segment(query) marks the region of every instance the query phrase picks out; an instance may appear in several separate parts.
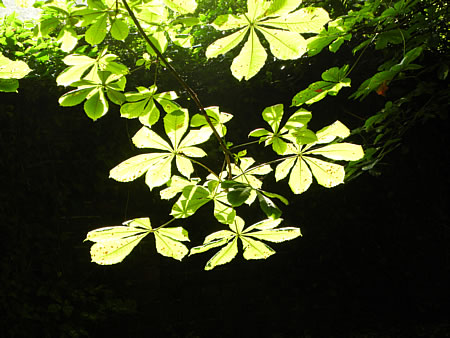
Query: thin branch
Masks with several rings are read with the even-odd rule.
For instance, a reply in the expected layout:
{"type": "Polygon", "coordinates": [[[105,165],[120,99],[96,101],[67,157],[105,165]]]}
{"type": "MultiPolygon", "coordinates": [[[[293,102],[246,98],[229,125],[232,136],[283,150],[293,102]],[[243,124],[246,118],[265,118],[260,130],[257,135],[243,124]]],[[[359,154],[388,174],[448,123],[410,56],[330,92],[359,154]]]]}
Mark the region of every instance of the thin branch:
{"type": "Polygon", "coordinates": [[[220,136],[212,123],[212,122],[205,110],[195,91],[191,88],[188,85],[181,77],[177,71],[173,67],[162,54],[159,50],[152,42],[148,37],[139,22],[134,13],[129,6],[126,0],[121,0],[124,6],[137,28],[140,34],[144,39],[148,45],[152,48],[158,57],[164,64],[171,73],[180,84],[188,93],[195,103],[200,112],[205,118],[209,126],[212,130],[216,138],[219,142],[221,148],[224,153],[228,168],[229,174],[231,176],[231,161],[230,157],[231,153],[220,136]]]}

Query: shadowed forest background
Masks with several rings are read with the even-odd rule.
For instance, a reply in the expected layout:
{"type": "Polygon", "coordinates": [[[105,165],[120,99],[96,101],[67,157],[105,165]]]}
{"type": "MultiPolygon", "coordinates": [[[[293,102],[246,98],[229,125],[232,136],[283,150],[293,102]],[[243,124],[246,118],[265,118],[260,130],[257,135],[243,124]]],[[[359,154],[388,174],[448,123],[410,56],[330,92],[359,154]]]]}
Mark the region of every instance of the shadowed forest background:
{"type": "MultiPolygon", "coordinates": [[[[102,119],[92,123],[78,107],[64,108],[58,105],[58,99],[66,90],[49,80],[36,77],[20,81],[19,93],[0,93],[0,223],[3,228],[0,287],[1,331],[12,337],[214,337],[450,337],[450,270],[449,174],[449,121],[444,117],[418,121],[404,136],[399,146],[379,163],[375,172],[365,173],[345,184],[329,189],[314,184],[306,194],[292,195],[285,180],[276,183],[272,177],[263,183],[269,192],[275,190],[290,198],[290,205],[282,210],[286,225],[299,226],[304,237],[272,246],[278,253],[264,261],[246,261],[239,255],[230,263],[209,272],[202,270],[210,255],[187,256],[181,263],[157,254],[152,238],[146,238],[120,265],[100,266],[90,262],[89,243],[83,242],[88,231],[103,226],[117,225],[131,218],[150,216],[155,224],[166,221],[172,202],[162,201],[140,181],[120,183],[108,178],[109,169],[138,152],[129,140],[140,127],[138,121],[121,119],[117,105],[102,119]]],[[[260,74],[248,82],[239,82],[229,74],[230,57],[198,65],[180,51],[174,52],[173,65],[196,91],[205,106],[216,105],[235,116],[228,124],[231,138],[245,140],[252,126],[262,126],[261,112],[267,106],[282,102],[287,107],[296,93],[318,79],[324,70],[347,63],[352,56],[351,47],[343,47],[338,55],[326,51],[315,57],[291,62],[269,62],[260,74]]],[[[371,94],[362,102],[349,100],[350,89],[345,89],[336,97],[330,97],[309,107],[313,115],[310,128],[316,130],[338,119],[352,129],[362,124],[358,116],[365,117],[382,108],[386,102],[409,91],[407,80],[384,95],[371,94]]],[[[192,244],[198,242],[221,225],[210,222],[211,206],[204,206],[197,214],[180,222],[189,231],[192,244]]],[[[355,88],[376,69],[378,53],[373,53],[358,64],[351,85],[355,88]]],[[[221,166],[220,150],[211,141],[205,148],[213,165],[221,166]]],[[[159,80],[159,90],[181,90],[174,80],[167,76],[159,80]]],[[[142,71],[138,81],[152,85],[153,76],[142,71]]],[[[249,148],[257,160],[261,148],[256,145],[249,148]]],[[[181,98],[182,105],[193,108],[191,101],[181,98]]],[[[435,59],[425,57],[422,64],[431,65],[435,59]]],[[[356,134],[350,141],[362,143],[356,134]]],[[[250,218],[253,210],[243,208],[250,218]]]]}

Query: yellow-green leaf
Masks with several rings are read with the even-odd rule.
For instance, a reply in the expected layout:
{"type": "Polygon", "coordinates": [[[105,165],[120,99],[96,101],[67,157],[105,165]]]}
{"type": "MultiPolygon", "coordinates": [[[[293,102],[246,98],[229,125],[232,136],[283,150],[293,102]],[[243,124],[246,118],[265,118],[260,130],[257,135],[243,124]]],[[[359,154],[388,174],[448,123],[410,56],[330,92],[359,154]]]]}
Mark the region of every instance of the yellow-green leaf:
{"type": "Polygon", "coordinates": [[[285,227],[287,228],[272,229],[268,230],[264,230],[256,232],[246,233],[246,236],[250,236],[254,237],[258,239],[277,243],[293,239],[301,236],[301,232],[299,228],[291,227],[285,227]]]}
{"type": "Polygon", "coordinates": [[[79,88],[71,91],[61,96],[58,101],[61,106],[74,106],[83,102],[86,98],[94,89],[95,88],[90,87],[88,88],[79,88]]]}
{"type": "Polygon", "coordinates": [[[205,270],[211,270],[218,265],[222,265],[227,263],[234,259],[238,251],[237,244],[237,238],[234,238],[234,240],[230,242],[212,257],[207,263],[205,267],[205,270]]]}
{"type": "Polygon", "coordinates": [[[209,242],[200,246],[195,247],[191,248],[189,255],[191,255],[205,252],[213,248],[215,248],[223,245],[227,243],[229,239],[225,238],[222,238],[217,240],[209,242]]]}
{"type": "Polygon", "coordinates": [[[355,161],[360,159],[364,156],[364,152],[361,146],[349,143],[337,143],[335,144],[327,145],[323,147],[305,152],[305,154],[312,154],[321,155],[331,159],[336,160],[355,161]]]}
{"type": "Polygon", "coordinates": [[[104,93],[100,88],[88,94],[91,95],[85,102],[84,105],[84,109],[88,117],[89,117],[94,121],[103,116],[108,112],[109,106],[104,93]]]}
{"type": "Polygon", "coordinates": [[[284,16],[269,19],[261,22],[263,24],[278,28],[289,30],[289,31],[299,33],[319,33],[323,27],[330,19],[328,13],[324,9],[316,7],[308,7],[306,8],[302,8],[296,11],[284,16]]]}
{"type": "Polygon", "coordinates": [[[311,169],[312,172],[318,183],[323,186],[329,188],[343,183],[345,174],[344,167],[340,165],[324,161],[311,157],[307,156],[303,156],[304,161],[306,161],[311,169]]]}
{"type": "Polygon", "coordinates": [[[94,244],[91,248],[90,252],[92,261],[98,264],[103,265],[110,265],[118,263],[122,261],[125,257],[129,255],[134,248],[149,232],[134,236],[108,241],[102,241],[94,244]]]}
{"type": "Polygon", "coordinates": [[[168,187],[160,191],[161,200],[162,199],[166,199],[166,200],[170,199],[174,197],[183,190],[186,186],[194,184],[193,183],[193,182],[182,177],[175,175],[173,175],[168,183],[168,187]]]}
{"type": "Polygon", "coordinates": [[[289,179],[289,185],[294,194],[300,194],[304,192],[309,188],[312,183],[312,177],[311,172],[305,162],[300,158],[298,158],[291,172],[289,179]]]}
{"type": "Polygon", "coordinates": [[[21,61],[13,61],[8,58],[4,56],[0,53],[0,79],[20,79],[26,76],[31,70],[25,62],[21,61]]]}
{"type": "Polygon", "coordinates": [[[231,68],[232,73],[234,77],[240,81],[243,79],[248,80],[257,74],[262,67],[263,67],[267,57],[267,54],[258,37],[254,29],[255,28],[251,28],[249,36],[240,53],[233,61],[231,68]]]}
{"type": "Polygon", "coordinates": [[[274,219],[269,218],[269,219],[264,220],[256,223],[249,227],[244,230],[243,233],[248,234],[248,232],[249,232],[255,229],[262,230],[267,230],[272,229],[279,225],[283,220],[282,218],[274,219]]]}
{"type": "Polygon", "coordinates": [[[170,237],[165,236],[160,230],[154,231],[157,252],[164,256],[173,258],[181,261],[183,257],[184,257],[188,254],[189,250],[183,243],[170,237]]]}
{"type": "Polygon", "coordinates": [[[163,139],[155,132],[147,127],[143,127],[133,136],[132,140],[136,147],[141,148],[150,148],[164,150],[172,152],[172,147],[163,139]]]}
{"type": "Polygon", "coordinates": [[[182,14],[194,13],[197,6],[197,2],[194,0],[163,0],[166,5],[171,9],[182,14]]]}
{"type": "MultiPolygon", "coordinates": [[[[210,128],[201,128],[203,129],[196,130],[192,130],[184,137],[179,146],[178,149],[183,149],[183,151],[186,151],[186,148],[191,146],[200,144],[205,142],[209,139],[212,134],[212,132],[210,128]]],[[[185,154],[188,156],[197,157],[204,157],[202,156],[198,156],[185,154]]],[[[196,149],[191,151],[196,152],[196,149]]]]}
{"type": "Polygon", "coordinates": [[[279,164],[277,166],[275,170],[275,177],[276,181],[278,181],[285,178],[289,173],[296,160],[296,157],[292,157],[284,160],[279,164]]]}
{"type": "Polygon", "coordinates": [[[109,15],[105,14],[101,16],[100,16],[95,23],[91,25],[85,34],[85,40],[91,45],[96,45],[102,42],[106,36],[107,32],[107,20],[108,16],[109,15]]]}
{"type": "Polygon", "coordinates": [[[116,18],[114,22],[112,23],[110,32],[111,32],[112,37],[117,40],[125,40],[129,33],[129,29],[128,25],[124,20],[116,18]]]}
{"type": "Polygon", "coordinates": [[[187,230],[181,227],[173,227],[169,228],[162,228],[156,231],[160,234],[178,241],[190,241],[189,239],[187,230]]]}
{"type": "Polygon", "coordinates": [[[188,178],[190,178],[191,174],[195,171],[194,170],[192,163],[188,158],[178,155],[176,155],[176,165],[179,172],[184,176],[188,178]]]}
{"type": "Polygon", "coordinates": [[[145,179],[146,184],[148,185],[151,191],[155,187],[161,186],[169,181],[171,174],[171,164],[174,156],[172,154],[168,154],[165,158],[163,158],[157,163],[150,168],[147,172],[145,179]]]}
{"type": "Polygon", "coordinates": [[[189,121],[188,111],[184,110],[177,110],[167,114],[164,118],[164,127],[166,133],[170,139],[174,149],[177,149],[182,137],[186,132],[188,127],[189,121]]]}
{"type": "Polygon", "coordinates": [[[243,257],[248,260],[253,259],[265,259],[269,257],[274,254],[276,254],[274,250],[264,243],[247,237],[241,237],[242,242],[244,251],[243,253],[243,257]]]}
{"type": "Polygon", "coordinates": [[[284,60],[290,60],[299,58],[306,52],[307,48],[307,44],[305,39],[299,34],[294,32],[286,31],[275,29],[263,28],[260,26],[257,28],[262,32],[266,39],[269,43],[272,54],[279,59],[284,60]]]}
{"type": "Polygon", "coordinates": [[[328,126],[323,128],[316,133],[318,140],[316,143],[329,143],[336,139],[338,137],[342,138],[343,139],[349,136],[350,135],[350,131],[344,124],[339,121],[335,121],[334,123],[328,126]]]}
{"type": "Polygon", "coordinates": [[[59,42],[61,42],[61,48],[64,52],[68,53],[74,49],[78,42],[78,37],[74,29],[68,27],[64,27],[60,34],[62,36],[59,38],[59,42]]]}
{"type": "Polygon", "coordinates": [[[212,58],[216,57],[221,54],[224,54],[234,48],[242,41],[248,30],[248,27],[247,27],[225,37],[219,39],[214,42],[207,47],[206,54],[206,58],[212,58]]]}
{"type": "Polygon", "coordinates": [[[133,157],[121,163],[115,167],[110,171],[110,177],[120,182],[129,182],[134,180],[141,176],[154,165],[158,164],[161,160],[166,158],[169,155],[165,153],[150,153],[148,154],[141,154],[133,157]]]}
{"type": "Polygon", "coordinates": [[[206,244],[215,241],[219,239],[227,239],[227,241],[236,236],[235,232],[233,232],[229,230],[221,230],[216,232],[215,232],[205,237],[203,244],[206,244]]]}

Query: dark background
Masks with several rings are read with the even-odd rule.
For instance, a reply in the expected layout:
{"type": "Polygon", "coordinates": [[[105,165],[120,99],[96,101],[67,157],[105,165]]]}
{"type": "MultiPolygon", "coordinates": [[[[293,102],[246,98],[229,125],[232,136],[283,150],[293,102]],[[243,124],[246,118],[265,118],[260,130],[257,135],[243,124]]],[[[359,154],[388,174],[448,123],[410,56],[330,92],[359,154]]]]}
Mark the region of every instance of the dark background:
{"type": "MultiPolygon", "coordinates": [[[[22,80],[19,94],[0,93],[1,192],[0,203],[2,235],[0,314],[5,337],[161,337],[450,337],[449,308],[450,303],[448,185],[448,120],[435,119],[418,124],[405,135],[401,145],[378,166],[379,176],[365,175],[330,190],[314,184],[304,195],[294,196],[289,191],[286,180],[276,183],[269,179],[264,183],[267,190],[280,192],[290,199],[291,204],[283,210],[284,225],[300,226],[304,237],[293,241],[271,245],[278,253],[265,261],[245,261],[240,254],[235,260],[210,272],[202,271],[212,252],[187,258],[182,263],[158,255],[150,235],[120,265],[100,266],[90,263],[89,243],[83,243],[86,233],[95,228],[119,224],[128,219],[149,216],[155,225],[167,221],[172,202],[160,202],[157,190],[151,194],[142,179],[129,183],[119,183],[107,178],[109,170],[122,161],[138,153],[128,139],[140,128],[137,122],[120,119],[116,106],[101,120],[92,123],[79,108],[58,107],[57,100],[66,90],[36,79],[22,80]]],[[[317,80],[318,74],[334,65],[318,56],[314,64],[292,64],[283,72],[278,64],[269,64],[264,72],[248,83],[239,83],[232,78],[227,67],[219,64],[216,68],[184,69],[184,73],[206,106],[217,105],[235,116],[229,125],[230,140],[245,141],[250,128],[262,127],[261,110],[267,106],[283,102],[287,108],[294,93],[317,80]]],[[[347,101],[349,89],[336,98],[328,98],[311,107],[313,114],[311,129],[316,130],[339,119],[353,129],[361,122],[342,111],[342,106],[360,116],[372,115],[390,99],[373,94],[360,104],[347,101]]],[[[198,245],[205,235],[219,228],[206,205],[196,216],[175,223],[188,229],[193,245],[198,245]]],[[[213,140],[205,149],[213,153],[210,165],[221,166],[213,140]]],[[[261,159],[266,152],[257,147],[250,147],[250,154],[261,159]]],[[[370,64],[360,66],[362,79],[370,70],[370,64]]],[[[160,90],[178,88],[169,79],[160,90]]],[[[250,219],[263,216],[243,207],[250,219]]],[[[351,140],[356,143],[362,141],[356,137],[351,140]]]]}

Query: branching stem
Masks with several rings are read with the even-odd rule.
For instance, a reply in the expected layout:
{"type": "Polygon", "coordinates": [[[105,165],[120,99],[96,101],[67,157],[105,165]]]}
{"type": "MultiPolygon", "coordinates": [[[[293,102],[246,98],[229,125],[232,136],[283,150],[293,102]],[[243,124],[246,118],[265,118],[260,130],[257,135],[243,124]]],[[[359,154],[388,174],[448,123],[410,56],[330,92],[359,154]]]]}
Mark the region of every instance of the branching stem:
{"type": "Polygon", "coordinates": [[[136,26],[136,27],[140,34],[146,42],[154,51],[157,56],[163,63],[174,77],[180,84],[188,93],[193,100],[200,112],[204,117],[212,131],[219,143],[221,148],[224,153],[225,159],[227,163],[228,171],[229,176],[231,176],[231,153],[220,136],[212,123],[211,119],[206,112],[204,107],[198,97],[195,91],[183,80],[179,74],[167,60],[162,54],[159,50],[152,42],[148,37],[134,13],[129,6],[126,0],[121,0],[125,8],[136,26]]]}

